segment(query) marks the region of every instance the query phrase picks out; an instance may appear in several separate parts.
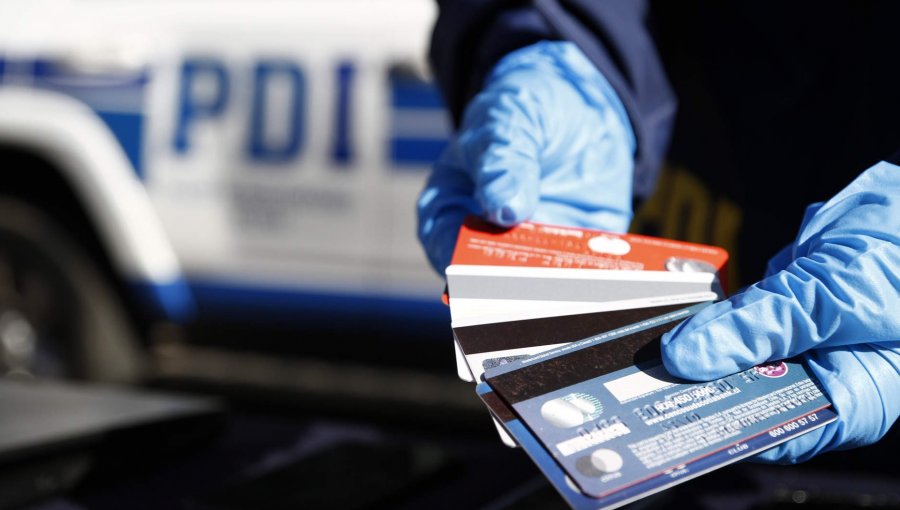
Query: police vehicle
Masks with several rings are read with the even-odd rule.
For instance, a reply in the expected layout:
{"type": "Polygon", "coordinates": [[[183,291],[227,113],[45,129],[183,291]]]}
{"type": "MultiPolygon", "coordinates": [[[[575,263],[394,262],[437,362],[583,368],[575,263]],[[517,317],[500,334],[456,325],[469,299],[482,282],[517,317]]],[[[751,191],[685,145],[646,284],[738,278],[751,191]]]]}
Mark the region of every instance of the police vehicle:
{"type": "MultiPolygon", "coordinates": [[[[427,265],[415,238],[414,203],[430,164],[446,143],[450,127],[436,90],[427,80],[425,55],[436,8],[424,0],[152,0],[4,0],[0,8],[0,373],[132,380],[139,371],[148,333],[161,322],[194,325],[213,322],[245,333],[266,325],[303,328],[313,323],[395,325],[399,331],[446,334],[447,312],[437,298],[443,286],[427,265]]],[[[295,335],[293,342],[314,342],[295,335]]]]}

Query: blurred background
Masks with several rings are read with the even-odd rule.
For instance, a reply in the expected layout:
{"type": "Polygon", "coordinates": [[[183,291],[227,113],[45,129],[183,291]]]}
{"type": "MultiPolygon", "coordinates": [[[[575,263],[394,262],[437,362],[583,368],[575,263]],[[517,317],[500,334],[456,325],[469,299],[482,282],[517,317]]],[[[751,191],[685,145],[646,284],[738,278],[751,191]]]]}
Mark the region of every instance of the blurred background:
{"type": "MultiPolygon", "coordinates": [[[[427,0],[1,0],[0,11],[0,437],[0,508],[556,508],[562,503],[521,451],[503,448],[471,386],[457,380],[442,280],[429,268],[415,237],[414,203],[431,164],[446,143],[452,127],[428,72],[426,52],[437,5],[427,0]]],[[[662,508],[693,500],[698,507],[897,506],[896,477],[883,465],[868,465],[876,475],[833,483],[827,461],[819,468],[773,472],[745,464],[646,502],[662,508]],[[744,484],[738,495],[720,492],[723,476],[744,484]]]]}

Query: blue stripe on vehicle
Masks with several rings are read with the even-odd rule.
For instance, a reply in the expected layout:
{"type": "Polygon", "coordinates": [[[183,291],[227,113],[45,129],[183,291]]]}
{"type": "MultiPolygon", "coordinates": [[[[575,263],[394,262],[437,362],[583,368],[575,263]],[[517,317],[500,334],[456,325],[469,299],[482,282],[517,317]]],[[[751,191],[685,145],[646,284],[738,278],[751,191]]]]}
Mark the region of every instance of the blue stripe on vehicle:
{"type": "Polygon", "coordinates": [[[0,82],[2,82],[4,77],[6,66],[6,62],[4,59],[0,58],[0,82]]]}
{"type": "Polygon", "coordinates": [[[179,278],[165,282],[137,281],[130,282],[128,286],[139,307],[143,312],[156,318],[164,318],[176,322],[185,322],[192,318],[196,312],[196,305],[191,289],[184,279],[179,278]]]}
{"type": "Polygon", "coordinates": [[[37,59],[31,63],[31,71],[36,87],[61,93],[84,102],[103,120],[117,139],[139,178],[144,179],[144,172],[141,155],[144,117],[143,113],[144,89],[150,78],[147,70],[137,70],[120,74],[116,73],[93,72],[74,70],[53,60],[37,59]]]}
{"type": "Polygon", "coordinates": [[[392,77],[391,82],[391,87],[392,99],[391,104],[393,108],[424,108],[443,109],[444,105],[438,89],[433,84],[414,78],[392,77]]]}
{"type": "Polygon", "coordinates": [[[390,142],[390,158],[394,163],[402,165],[426,165],[434,162],[449,142],[445,139],[392,138],[390,142]]]}
{"type": "Polygon", "coordinates": [[[450,321],[449,310],[440,300],[437,291],[434,299],[421,299],[402,297],[272,288],[238,283],[207,280],[191,280],[190,285],[201,315],[236,321],[264,320],[268,323],[297,324],[327,323],[338,324],[356,321],[370,321],[373,327],[395,326],[402,329],[413,329],[429,326],[433,328],[446,328],[450,321]]]}
{"type": "MultiPolygon", "coordinates": [[[[419,111],[425,112],[444,111],[444,106],[439,91],[435,85],[414,76],[397,75],[393,72],[390,78],[391,90],[391,114],[395,116],[398,112],[419,111]]],[[[390,160],[398,169],[407,166],[415,166],[419,167],[433,163],[438,157],[447,143],[447,139],[436,139],[425,136],[419,137],[408,135],[391,134],[389,141],[389,152],[390,160]]]]}
{"type": "Polygon", "coordinates": [[[143,138],[143,128],[144,116],[140,114],[102,111],[97,111],[98,115],[107,125],[115,135],[132,165],[137,175],[141,179],[145,178],[141,161],[141,145],[143,138]]]}

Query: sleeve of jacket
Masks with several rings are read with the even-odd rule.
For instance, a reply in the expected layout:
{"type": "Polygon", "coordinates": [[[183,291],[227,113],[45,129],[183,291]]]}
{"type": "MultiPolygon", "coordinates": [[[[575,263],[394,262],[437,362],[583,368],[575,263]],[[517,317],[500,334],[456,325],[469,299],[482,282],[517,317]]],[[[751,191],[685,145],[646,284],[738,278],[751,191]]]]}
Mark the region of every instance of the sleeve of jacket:
{"type": "Polygon", "coordinates": [[[484,78],[496,62],[509,52],[541,40],[569,40],[578,45],[615,88],[628,113],[636,138],[634,193],[643,199],[652,192],[668,144],[676,110],[676,101],[647,26],[647,2],[642,0],[439,0],[440,14],[432,36],[430,58],[447,105],[457,125],[467,102],[480,90],[484,78]]]}

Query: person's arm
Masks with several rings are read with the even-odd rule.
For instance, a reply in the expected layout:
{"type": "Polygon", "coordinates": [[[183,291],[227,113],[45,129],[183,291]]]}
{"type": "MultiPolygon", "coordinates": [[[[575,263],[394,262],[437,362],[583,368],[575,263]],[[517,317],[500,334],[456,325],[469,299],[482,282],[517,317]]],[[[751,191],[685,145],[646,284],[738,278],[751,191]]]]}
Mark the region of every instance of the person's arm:
{"type": "Polygon", "coordinates": [[[485,78],[501,58],[513,51],[543,40],[565,40],[575,43],[612,87],[624,107],[636,141],[633,193],[642,199],[652,192],[668,142],[676,108],[676,102],[647,26],[647,2],[640,0],[537,0],[531,2],[516,2],[497,0],[440,0],[440,14],[433,33],[430,56],[438,82],[456,125],[460,124],[465,106],[483,89],[485,78]]]}
{"type": "Polygon", "coordinates": [[[900,249],[900,167],[883,161],[864,172],[851,184],[826,203],[809,206],[796,240],[771,260],[764,279],[726,300],[710,306],[662,337],[663,364],[673,375],[694,380],[713,380],[767,361],[801,356],[832,401],[839,418],[835,422],[758,455],[757,460],[782,463],[798,463],[826,451],[851,448],[874,443],[887,433],[900,415],[900,249]]]}
{"type": "Polygon", "coordinates": [[[457,0],[444,2],[433,36],[432,57],[438,81],[456,122],[457,132],[436,165],[417,204],[419,238],[433,266],[441,274],[449,262],[459,227],[466,215],[476,214],[498,225],[510,226],[526,220],[616,231],[626,231],[632,216],[632,199],[650,194],[667,141],[675,103],[644,24],[645,4],[639,1],[536,1],[531,3],[492,1],[457,0]]]}

